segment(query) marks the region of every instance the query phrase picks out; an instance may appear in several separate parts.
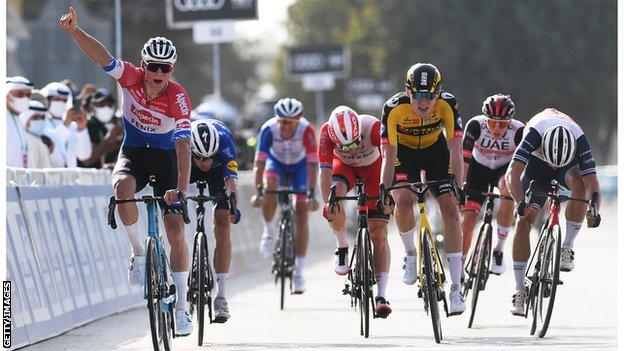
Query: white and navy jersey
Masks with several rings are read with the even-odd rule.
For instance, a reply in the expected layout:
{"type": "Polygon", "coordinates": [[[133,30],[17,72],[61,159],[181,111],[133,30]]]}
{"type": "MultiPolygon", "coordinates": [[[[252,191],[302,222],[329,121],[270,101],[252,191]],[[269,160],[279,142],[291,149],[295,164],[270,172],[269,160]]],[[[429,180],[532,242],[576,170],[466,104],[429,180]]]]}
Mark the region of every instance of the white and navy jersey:
{"type": "Polygon", "coordinates": [[[260,130],[256,154],[256,160],[265,161],[269,157],[282,164],[287,165],[291,165],[296,164],[306,158],[308,163],[317,163],[317,145],[314,127],[303,117],[299,118],[294,135],[288,139],[283,138],[278,127],[277,116],[266,121],[260,130]]]}
{"type": "Polygon", "coordinates": [[[523,138],[521,143],[513,157],[513,160],[526,164],[531,154],[540,159],[544,160],[541,146],[542,142],[542,138],[546,130],[551,127],[561,125],[567,127],[573,134],[577,142],[574,162],[578,163],[581,176],[596,174],[596,164],[587,139],[581,127],[569,116],[553,108],[547,108],[530,119],[525,128],[523,138]]]}
{"type": "Polygon", "coordinates": [[[468,163],[472,159],[482,165],[491,169],[496,169],[511,162],[514,152],[522,139],[524,125],[521,121],[513,119],[503,137],[499,139],[493,137],[487,126],[487,118],[483,115],[478,115],[469,120],[464,130],[463,147],[463,153],[464,161],[468,163]]]}

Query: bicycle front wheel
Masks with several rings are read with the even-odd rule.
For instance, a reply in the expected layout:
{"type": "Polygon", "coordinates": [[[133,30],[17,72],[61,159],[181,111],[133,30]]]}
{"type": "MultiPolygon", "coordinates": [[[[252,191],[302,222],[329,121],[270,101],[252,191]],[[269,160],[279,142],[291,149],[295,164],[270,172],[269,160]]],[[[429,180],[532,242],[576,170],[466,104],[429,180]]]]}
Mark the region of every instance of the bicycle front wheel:
{"type": "Polygon", "coordinates": [[[153,346],[154,350],[161,350],[165,349],[165,344],[168,342],[165,318],[162,307],[161,285],[162,285],[158,260],[154,238],[148,237],[146,248],[146,278],[145,285],[148,312],[149,314],[150,328],[153,346]]]}
{"type": "Polygon", "coordinates": [[[548,236],[548,241],[543,252],[541,269],[540,274],[540,281],[537,299],[537,310],[538,335],[541,339],[545,336],[552,316],[554,305],[557,286],[559,281],[561,249],[561,231],[559,225],[554,225],[548,236]]]}
{"type": "Polygon", "coordinates": [[[468,325],[468,329],[472,327],[476,310],[479,295],[480,291],[484,290],[487,279],[488,279],[489,271],[492,235],[492,225],[486,222],[481,228],[479,236],[479,241],[474,249],[478,250],[477,255],[476,276],[473,281],[474,285],[472,290],[471,307],[471,312],[468,325]]]}
{"type": "Polygon", "coordinates": [[[195,251],[197,255],[196,259],[197,265],[195,278],[197,286],[197,293],[195,297],[195,302],[197,310],[198,332],[198,346],[202,346],[203,343],[205,314],[206,297],[207,293],[206,288],[206,272],[207,254],[205,242],[206,237],[204,233],[198,233],[195,251]]]}
{"type": "Polygon", "coordinates": [[[358,253],[358,268],[360,271],[360,281],[361,285],[360,292],[360,304],[361,324],[363,328],[363,334],[365,338],[369,338],[370,320],[370,316],[372,293],[371,279],[369,265],[370,259],[369,255],[370,247],[366,238],[367,234],[366,230],[361,230],[359,234],[358,253]]]}
{"type": "Polygon", "coordinates": [[[436,279],[435,275],[433,257],[431,247],[432,247],[429,241],[429,233],[427,229],[422,229],[422,243],[421,245],[423,257],[424,285],[423,289],[424,293],[423,296],[427,305],[428,305],[431,318],[436,343],[440,343],[442,337],[442,333],[438,301],[438,292],[436,279]]]}

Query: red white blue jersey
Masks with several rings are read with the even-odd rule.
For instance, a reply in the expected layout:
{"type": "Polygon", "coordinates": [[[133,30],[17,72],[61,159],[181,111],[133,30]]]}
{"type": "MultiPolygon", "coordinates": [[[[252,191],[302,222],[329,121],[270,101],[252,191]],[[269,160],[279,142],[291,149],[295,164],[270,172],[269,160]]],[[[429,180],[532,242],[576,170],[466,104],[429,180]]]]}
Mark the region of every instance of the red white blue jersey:
{"type": "Polygon", "coordinates": [[[175,149],[175,140],[191,137],[190,124],[191,103],[188,95],[184,88],[178,83],[170,81],[164,91],[150,100],[143,85],[144,71],[125,61],[120,61],[113,58],[109,64],[102,69],[116,79],[122,89],[122,103],[123,121],[125,132],[122,146],[133,147],[145,147],[167,150],[175,149]]]}
{"type": "Polygon", "coordinates": [[[303,117],[299,118],[296,129],[293,136],[288,139],[284,139],[281,135],[276,117],[270,119],[261,127],[259,140],[256,153],[256,160],[265,161],[269,157],[285,165],[291,165],[296,164],[304,159],[309,163],[316,163],[318,159],[317,156],[317,145],[314,127],[303,117]]]}

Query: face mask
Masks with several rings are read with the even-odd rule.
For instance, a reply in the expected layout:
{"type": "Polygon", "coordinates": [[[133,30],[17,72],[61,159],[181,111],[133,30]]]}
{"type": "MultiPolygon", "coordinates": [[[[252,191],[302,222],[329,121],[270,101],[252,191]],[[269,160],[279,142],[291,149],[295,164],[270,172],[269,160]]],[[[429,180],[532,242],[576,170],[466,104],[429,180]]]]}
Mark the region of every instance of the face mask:
{"type": "Polygon", "coordinates": [[[36,135],[42,135],[45,128],[45,121],[43,120],[33,120],[32,122],[31,120],[28,129],[29,132],[36,135]]]}
{"type": "Polygon", "coordinates": [[[28,97],[17,98],[13,97],[11,102],[10,103],[10,104],[14,110],[15,110],[19,113],[21,113],[25,111],[29,108],[29,104],[30,100],[28,97]]]}
{"type": "Polygon", "coordinates": [[[61,118],[66,108],[66,102],[60,101],[52,101],[49,107],[49,111],[52,116],[56,118],[61,118]]]}
{"type": "Polygon", "coordinates": [[[95,117],[101,122],[105,124],[111,121],[112,117],[114,116],[114,112],[113,108],[109,106],[104,106],[106,107],[95,107],[94,109],[95,113],[95,117]]]}

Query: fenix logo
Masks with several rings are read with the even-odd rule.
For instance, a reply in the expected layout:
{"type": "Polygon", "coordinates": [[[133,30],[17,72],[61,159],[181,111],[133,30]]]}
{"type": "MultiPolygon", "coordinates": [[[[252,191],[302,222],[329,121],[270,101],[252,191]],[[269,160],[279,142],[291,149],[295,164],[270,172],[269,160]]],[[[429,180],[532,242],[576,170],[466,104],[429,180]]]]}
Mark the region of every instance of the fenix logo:
{"type": "Polygon", "coordinates": [[[185,100],[185,94],[183,93],[180,93],[176,94],[176,103],[179,107],[182,115],[188,115],[189,113],[189,109],[187,104],[185,100]]]}
{"type": "Polygon", "coordinates": [[[161,125],[161,120],[157,117],[153,116],[152,114],[145,110],[136,108],[132,103],[131,108],[131,112],[138,117],[142,124],[149,124],[159,126],[161,125]]]}

